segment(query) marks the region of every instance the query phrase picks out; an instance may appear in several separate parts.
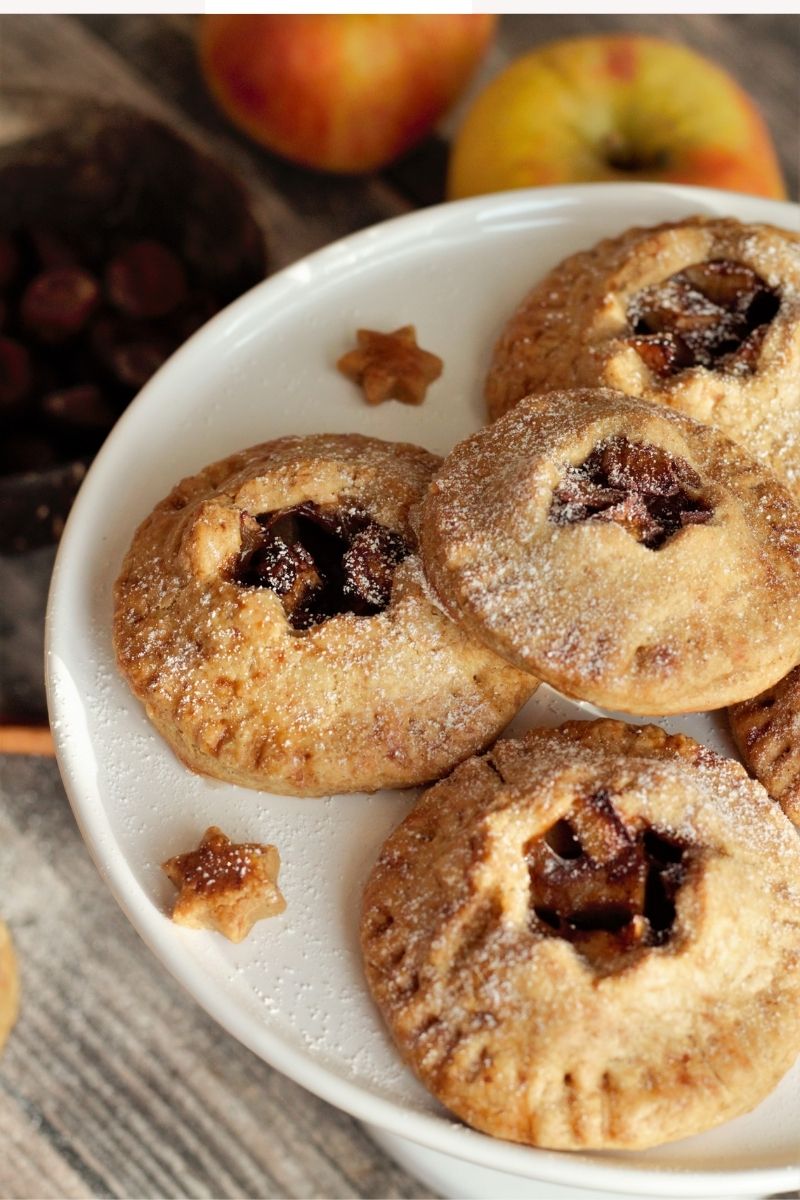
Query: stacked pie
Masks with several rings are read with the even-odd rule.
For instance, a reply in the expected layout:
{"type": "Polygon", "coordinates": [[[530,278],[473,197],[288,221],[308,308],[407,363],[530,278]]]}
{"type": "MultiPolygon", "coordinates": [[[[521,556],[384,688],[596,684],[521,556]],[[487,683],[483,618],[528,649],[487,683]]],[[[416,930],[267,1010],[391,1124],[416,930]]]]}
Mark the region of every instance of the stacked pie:
{"type": "MultiPolygon", "coordinates": [[[[495,347],[485,387],[489,418],[501,416],[531,392],[580,386],[607,386],[673,408],[721,429],[774,472],[798,499],[800,488],[800,233],[768,226],[698,216],[652,228],[634,228],[563,260],[532,289],[505,327],[495,347]]],[[[800,669],[774,688],[730,710],[731,727],[744,761],[794,819],[800,821],[800,761],[793,732],[800,731],[800,669]]]]}
{"type": "Polygon", "coordinates": [[[705,423],[713,423],[773,469],[789,486],[800,487],[800,248],[799,234],[765,225],[746,225],[734,220],[693,217],[681,222],[633,229],[562,261],[531,291],[507,325],[495,348],[485,387],[489,416],[495,419],[532,392],[587,386],[609,387],[679,410],[705,423]]]}

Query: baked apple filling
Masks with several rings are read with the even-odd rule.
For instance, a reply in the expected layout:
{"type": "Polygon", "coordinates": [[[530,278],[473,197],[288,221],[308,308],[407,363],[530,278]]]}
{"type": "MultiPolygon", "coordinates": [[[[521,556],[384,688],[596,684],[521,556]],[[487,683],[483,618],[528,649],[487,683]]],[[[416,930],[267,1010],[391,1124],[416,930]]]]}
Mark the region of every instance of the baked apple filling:
{"type": "Polygon", "coordinates": [[[686,846],[650,826],[631,833],[617,815],[608,792],[600,789],[575,806],[569,817],[558,820],[543,836],[526,845],[532,919],[541,934],[567,939],[598,970],[617,970],[628,956],[643,948],[667,944],[673,932],[676,915],[676,896],[686,874],[686,846]]]}
{"type": "Polygon", "coordinates": [[[713,515],[713,507],[700,495],[701,479],[688,462],[652,444],[636,443],[622,436],[599,443],[583,463],[569,468],[554,493],[548,518],[559,526],[592,520],[617,523],[647,548],[657,550],[686,525],[707,523],[713,515]]]}
{"type": "Polygon", "coordinates": [[[400,535],[375,521],[365,511],[352,506],[319,505],[310,501],[295,506],[253,516],[243,512],[241,518],[242,545],[232,571],[232,580],[242,587],[271,588],[281,599],[289,623],[296,630],[306,630],[344,611],[370,617],[384,610],[389,603],[395,568],[411,551],[400,535]]]}
{"type": "Polygon", "coordinates": [[[751,373],[756,368],[763,339],[780,306],[780,296],[748,266],[728,260],[713,260],[695,264],[659,283],[646,288],[633,297],[628,307],[627,316],[631,334],[628,340],[653,374],[665,378],[692,367],[700,366],[731,374],[751,373]]]}

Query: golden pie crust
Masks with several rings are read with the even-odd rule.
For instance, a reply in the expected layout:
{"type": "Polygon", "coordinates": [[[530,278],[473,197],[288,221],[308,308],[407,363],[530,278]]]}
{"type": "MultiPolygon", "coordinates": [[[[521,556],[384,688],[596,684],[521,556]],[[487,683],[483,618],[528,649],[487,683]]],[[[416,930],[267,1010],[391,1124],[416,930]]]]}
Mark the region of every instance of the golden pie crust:
{"type": "Polygon", "coordinates": [[[800,1050],[800,842],[792,825],[745,770],[681,735],[603,720],[570,723],[498,743],[489,754],[469,760],[425,794],[384,845],[364,891],[361,937],[367,982],[403,1057],[437,1098],[467,1123],[497,1137],[559,1149],[638,1149],[700,1132],[754,1108],[790,1067],[800,1050]],[[636,870],[645,845],[666,897],[668,929],[636,870]],[[560,934],[542,900],[571,917],[560,934]],[[620,924],[620,901],[627,903],[630,920],[620,924]]]}
{"type": "MultiPolygon", "coordinates": [[[[800,235],[768,225],[746,225],[734,220],[698,216],[652,228],[634,228],[561,261],[529,294],[509,322],[495,347],[485,389],[490,418],[498,417],[531,392],[587,386],[609,387],[673,407],[703,422],[715,424],[778,473],[793,488],[800,484],[800,235]],[[705,263],[742,265],[766,283],[779,301],[779,309],[752,344],[751,366],[735,355],[724,365],[695,365],[664,377],[652,370],[631,343],[630,306],[643,291],[705,263]]],[[[713,322],[713,305],[699,305],[698,320],[713,322]]]]}
{"type": "Polygon", "coordinates": [[[715,428],[698,424],[682,414],[610,390],[582,390],[528,397],[497,421],[456,446],[426,493],[419,518],[421,551],[428,581],[452,616],[495,651],[566,694],[614,710],[644,714],[662,714],[712,709],[742,700],[777,682],[800,658],[800,511],[773,475],[715,428]],[[592,519],[569,520],[569,505],[555,506],[599,449],[620,441],[683,464],[689,506],[706,506],[708,513],[688,512],[687,519],[706,516],[705,523],[683,525],[654,550],[605,512],[592,519]]]}
{"type": "Polygon", "coordinates": [[[800,667],[797,667],[777,683],[754,698],[734,706],[728,710],[729,722],[739,751],[746,766],[764,786],[794,824],[800,827],[800,667]]]}
{"type": "Polygon", "coordinates": [[[114,640],[119,665],[152,722],[191,769],[244,786],[282,793],[312,795],[407,786],[436,778],[495,737],[534,690],[537,682],[504,662],[448,619],[426,594],[408,515],[441,461],[421,448],[353,435],[285,437],[235,454],[182,481],[138,528],[115,588],[114,640]],[[290,626],[282,599],[269,587],[241,586],[231,578],[231,566],[243,550],[243,524],[257,515],[308,502],[357,507],[405,542],[410,552],[395,568],[388,607],[372,617],[345,611],[302,631],[290,626]]]}
{"type": "Polygon", "coordinates": [[[0,1050],[2,1049],[17,1018],[19,1003],[19,985],[16,961],[9,931],[4,922],[0,919],[0,1050]]]}

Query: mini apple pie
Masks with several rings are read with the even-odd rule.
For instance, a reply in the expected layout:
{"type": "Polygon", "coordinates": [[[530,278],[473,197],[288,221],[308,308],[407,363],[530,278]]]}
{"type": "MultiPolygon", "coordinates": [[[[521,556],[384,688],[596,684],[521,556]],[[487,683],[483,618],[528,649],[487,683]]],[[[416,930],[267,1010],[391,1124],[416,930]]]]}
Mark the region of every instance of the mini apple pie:
{"type": "Polygon", "coordinates": [[[488,755],[470,759],[426,793],[384,845],[364,892],[361,938],[367,981],[404,1059],[437,1098],[467,1123],[494,1136],[555,1149],[637,1149],[697,1133],[750,1110],[773,1088],[800,1051],[800,843],[791,824],[743,769],[684,736],[603,720],[533,731],[520,740],[500,740],[488,755]]]}
{"type": "Polygon", "coordinates": [[[137,530],[115,588],[114,637],[119,665],[156,726],[190,768],[243,786],[303,795],[407,786],[436,778],[497,735],[535,688],[537,681],[508,665],[450,621],[426,594],[409,515],[441,461],[421,448],[352,435],[286,437],[232,455],[180,483],[137,530]]]}
{"type": "Polygon", "coordinates": [[[800,235],[765,225],[744,225],[734,220],[693,217],[681,222],[631,230],[562,261],[525,299],[497,342],[485,387],[490,416],[496,418],[530,392],[581,386],[606,386],[673,407],[703,422],[715,424],[772,468],[795,489],[800,485],[800,235]]]}
{"type": "Polygon", "coordinates": [[[773,684],[800,659],[800,511],[772,473],[714,427],[701,425],[680,413],[609,390],[583,390],[528,397],[503,417],[454,448],[427,492],[420,511],[420,545],[427,578],[450,614],[497,653],[569,695],[608,708],[646,715],[711,709],[742,700],[773,684]]]}

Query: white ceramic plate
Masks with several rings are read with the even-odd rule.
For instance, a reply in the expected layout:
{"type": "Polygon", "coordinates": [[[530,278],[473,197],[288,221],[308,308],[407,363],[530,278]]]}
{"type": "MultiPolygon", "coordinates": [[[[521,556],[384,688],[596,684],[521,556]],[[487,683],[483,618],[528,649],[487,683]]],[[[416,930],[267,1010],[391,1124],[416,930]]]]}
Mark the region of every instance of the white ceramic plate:
{"type": "MultiPolygon", "coordinates": [[[[110,633],[112,583],[136,525],[181,476],[243,446],[288,433],[350,431],[415,442],[442,453],[482,423],[481,386],[493,339],[525,290],[563,256],[627,227],[702,212],[798,226],[793,207],[724,193],[675,187],[596,185],[503,194],[425,210],[359,233],[298,263],[253,290],[212,321],[166,364],[115,427],[81,489],[61,542],[50,597],[47,634],[49,704],[61,770],[80,828],[100,871],[137,930],[172,973],[225,1028],[267,1061],[325,1099],[385,1130],[471,1162],[541,1180],[644,1194],[740,1195],[787,1189],[800,1183],[800,1071],[796,1070],[758,1110],[705,1135],[641,1154],[579,1155],[534,1150],[490,1139],[450,1120],[401,1064],[365,991],[356,937],[360,887],[386,834],[408,812],[413,796],[399,793],[303,800],[256,793],[195,776],[174,759],[115,670],[110,633]],[[181,930],[164,915],[172,890],[159,868],[160,861],[189,847],[211,822],[238,840],[273,841],[280,847],[287,913],[261,925],[238,947],[213,934],[181,930]],[[421,409],[390,403],[371,410],[333,366],[360,326],[388,329],[415,323],[421,345],[443,356],[446,370],[421,409]]],[[[516,724],[554,723],[582,709],[543,689],[516,724]]],[[[719,717],[697,717],[665,723],[730,751],[719,717]]]]}

